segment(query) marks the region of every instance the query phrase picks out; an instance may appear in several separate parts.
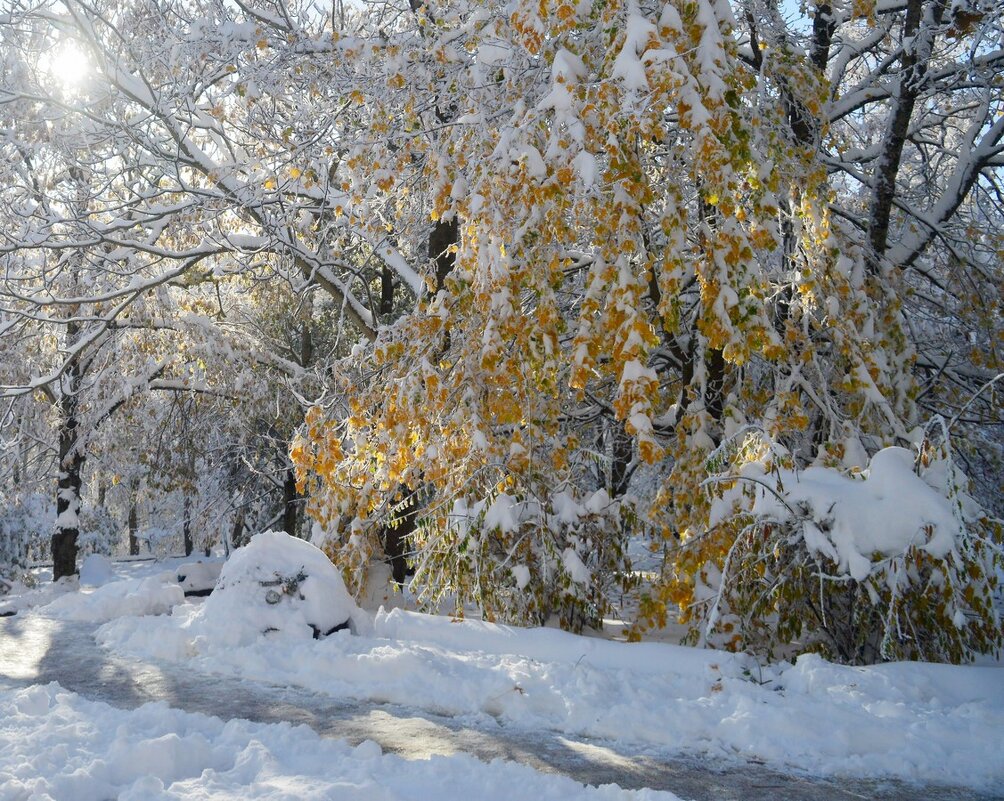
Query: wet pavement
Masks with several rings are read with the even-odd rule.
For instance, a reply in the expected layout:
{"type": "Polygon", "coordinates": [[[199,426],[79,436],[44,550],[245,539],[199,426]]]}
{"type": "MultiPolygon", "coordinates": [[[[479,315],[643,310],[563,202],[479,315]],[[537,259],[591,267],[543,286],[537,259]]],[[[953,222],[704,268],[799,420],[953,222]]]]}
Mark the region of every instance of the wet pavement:
{"type": "Polygon", "coordinates": [[[737,758],[727,763],[650,752],[638,753],[623,743],[587,740],[549,731],[529,731],[461,718],[453,718],[403,706],[337,698],[296,688],[276,686],[234,677],[191,672],[184,664],[154,662],[120,656],[95,644],[93,625],[57,621],[33,615],[20,615],[0,619],[0,689],[55,682],[84,697],[128,710],[150,701],[162,701],[173,707],[227,719],[239,718],[266,723],[288,722],[307,725],[323,736],[344,739],[353,744],[372,739],[386,751],[411,760],[464,752],[486,761],[501,758],[529,765],[542,772],[562,774],[591,785],[614,783],[629,789],[646,787],[671,791],[683,799],[706,801],[839,801],[846,799],[962,801],[1004,800],[1004,793],[991,795],[958,788],[907,785],[902,783],[831,780],[785,774],[737,758]]]}

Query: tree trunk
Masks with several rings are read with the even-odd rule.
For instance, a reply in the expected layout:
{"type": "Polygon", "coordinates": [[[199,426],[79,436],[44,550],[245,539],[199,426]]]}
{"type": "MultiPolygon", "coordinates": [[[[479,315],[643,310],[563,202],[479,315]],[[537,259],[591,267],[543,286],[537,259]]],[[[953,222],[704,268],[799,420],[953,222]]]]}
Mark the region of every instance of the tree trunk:
{"type": "Polygon", "coordinates": [[[193,552],[194,548],[191,531],[191,500],[190,495],[186,492],[183,503],[183,532],[184,552],[186,557],[190,556],[193,552]]]}
{"type": "Polygon", "coordinates": [[[612,498],[618,498],[626,493],[633,471],[632,461],[634,452],[633,439],[627,432],[620,422],[614,421],[610,423],[612,440],[611,449],[610,485],[607,489],[612,498]]]}
{"type": "Polygon", "coordinates": [[[429,238],[428,248],[430,257],[436,262],[436,291],[443,289],[446,278],[452,270],[455,264],[456,257],[453,247],[459,243],[459,227],[456,217],[448,221],[438,220],[435,224],[429,238]]]}
{"type": "Polygon", "coordinates": [[[139,556],[138,523],[137,490],[134,484],[131,491],[130,504],[128,515],[129,545],[129,554],[132,556],[139,556]]]}
{"type": "Polygon", "coordinates": [[[65,422],[60,435],[61,468],[58,480],[57,507],[57,521],[51,541],[51,547],[53,562],[53,581],[76,574],[77,544],[79,529],[78,517],[80,509],[81,485],[81,474],[84,460],[77,448],[76,428],[77,422],[74,418],[65,422]]]}
{"type": "MultiPolygon", "coordinates": [[[[54,581],[77,574],[76,560],[78,551],[79,517],[81,505],[82,472],[84,461],[79,435],[78,396],[82,370],[79,361],[75,360],[67,368],[64,389],[59,402],[62,423],[59,434],[59,466],[57,497],[57,518],[51,541],[54,581]]],[[[71,323],[67,325],[67,341],[71,343],[75,341],[77,333],[76,325],[71,323]]]]}
{"type": "Polygon", "coordinates": [[[228,558],[232,548],[237,548],[242,546],[245,529],[245,525],[244,514],[242,510],[238,510],[235,516],[233,527],[230,536],[225,543],[228,558]]]}
{"type": "Polygon", "coordinates": [[[892,111],[882,153],[877,161],[874,176],[874,193],[868,228],[869,239],[872,251],[869,266],[874,275],[882,272],[882,261],[887,248],[891,216],[895,195],[897,178],[913,112],[927,73],[927,59],[933,44],[934,32],[940,26],[945,8],[945,0],[936,0],[925,14],[924,0],[908,0],[902,36],[905,45],[900,61],[899,77],[894,89],[892,111]]]}
{"type": "Polygon", "coordinates": [[[290,536],[297,536],[299,517],[300,496],[297,491],[295,469],[291,463],[286,470],[283,486],[283,530],[290,536]]]}
{"type": "Polygon", "coordinates": [[[393,297],[394,293],[393,274],[391,270],[387,265],[383,265],[381,273],[381,291],[380,296],[379,315],[382,322],[390,323],[393,312],[393,297]]]}

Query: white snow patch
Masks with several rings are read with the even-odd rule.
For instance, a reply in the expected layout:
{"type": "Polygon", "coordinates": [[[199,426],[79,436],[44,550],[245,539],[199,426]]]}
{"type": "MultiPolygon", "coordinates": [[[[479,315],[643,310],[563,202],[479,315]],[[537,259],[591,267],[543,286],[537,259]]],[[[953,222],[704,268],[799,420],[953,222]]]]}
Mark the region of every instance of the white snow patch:
{"type": "MultiPolygon", "coordinates": [[[[871,573],[873,554],[887,557],[901,554],[914,544],[937,558],[944,558],[953,548],[960,526],[947,499],[913,472],[913,453],[906,448],[889,447],[873,455],[868,470],[861,473],[861,478],[852,478],[826,467],[811,467],[799,472],[780,470],[779,481],[787,507],[774,493],[760,491],[752,511],[759,516],[783,520],[791,515],[788,507],[811,509],[813,519],[805,528],[805,542],[811,551],[836,559],[839,569],[861,582],[871,573]]],[[[752,464],[744,473],[769,482],[775,479],[752,464]]]]}
{"type": "Polygon", "coordinates": [[[224,565],[223,561],[198,561],[179,565],[176,574],[176,579],[184,592],[202,592],[214,589],[219,579],[224,565]]]}
{"type": "Polygon", "coordinates": [[[591,573],[582,561],[579,555],[574,548],[569,547],[564,550],[562,557],[562,562],[565,569],[573,581],[580,584],[588,585],[591,578],[591,573]]]}
{"type": "Polygon", "coordinates": [[[489,507],[485,514],[484,526],[487,531],[497,528],[504,532],[513,532],[520,526],[516,507],[517,503],[515,498],[505,493],[499,493],[489,507]]]}

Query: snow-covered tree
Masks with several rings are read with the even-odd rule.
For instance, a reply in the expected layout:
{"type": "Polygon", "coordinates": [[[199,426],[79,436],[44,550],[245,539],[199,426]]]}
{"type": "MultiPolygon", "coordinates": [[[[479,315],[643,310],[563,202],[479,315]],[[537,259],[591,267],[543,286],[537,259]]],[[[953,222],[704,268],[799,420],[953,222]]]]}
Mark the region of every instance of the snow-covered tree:
{"type": "MultiPolygon", "coordinates": [[[[219,392],[200,381],[206,363],[234,364],[234,353],[287,374],[293,395],[302,390],[303,366],[258,344],[232,346],[246,320],[225,321],[226,311],[268,277],[288,283],[293,296],[305,300],[320,287],[338,303],[318,306],[336,328],[346,316],[367,330],[368,313],[342,286],[343,277],[330,271],[342,263],[313,223],[331,225],[328,188],[303,175],[300,210],[291,209],[288,196],[275,192],[275,176],[290,169],[287,128],[296,121],[296,103],[262,116],[244,82],[285,80],[286,73],[263,58],[253,23],[217,29],[208,22],[221,11],[209,5],[188,17],[189,30],[179,32],[176,19],[156,4],[114,2],[96,5],[51,3],[16,5],[4,27],[5,70],[2,83],[5,169],[4,202],[10,224],[3,232],[3,335],[13,361],[2,379],[4,396],[48,403],[58,419],[58,511],[53,551],[57,576],[73,572],[78,516],[88,444],[103,423],[145,390],[219,392]],[[63,74],[68,52],[77,56],[75,80],[63,74]],[[235,62],[248,69],[232,79],[235,62]],[[25,351],[33,354],[26,364],[16,361],[25,351]]],[[[291,420],[279,437],[278,459],[286,465],[283,481],[287,512],[297,509],[286,451],[297,417],[283,411],[272,417],[291,420]]],[[[310,59],[286,41],[291,58],[310,59]]],[[[230,377],[238,384],[249,372],[235,369],[230,377]]]]}
{"type": "MultiPolygon", "coordinates": [[[[783,613],[774,586],[808,592],[786,573],[827,551],[813,546],[769,575],[730,570],[753,521],[763,531],[756,493],[734,491],[746,469],[860,471],[891,446],[916,448],[916,476],[951,503],[970,492],[958,463],[977,480],[953,545],[973,593],[981,593],[999,551],[999,533],[976,501],[993,502],[999,399],[1001,308],[1000,170],[1003,132],[999,14],[981,2],[815,3],[791,21],[773,1],[686,0],[585,3],[472,0],[336,4],[328,14],[309,3],[53,1],[14,8],[0,106],[8,116],[6,205],[15,223],[5,233],[5,337],[48,336],[47,367],[5,382],[10,394],[84,398],[72,383],[98,376],[107,404],[150,386],[246,396],[212,440],[231,443],[242,467],[283,494],[277,513],[294,530],[302,493],[332,555],[359,585],[371,557],[386,549],[398,564],[406,549],[431,602],[450,594],[500,618],[540,621],[555,613],[570,627],[600,621],[613,593],[635,584],[626,541],[644,531],[664,563],[642,598],[636,635],[678,609],[703,632],[765,591],[756,626],[783,613]],[[70,44],[88,55],[93,80],[69,93],[45,84],[43,52],[70,44]],[[95,354],[131,353],[125,386],[90,368],[95,354]],[[938,486],[929,467],[950,458],[952,480],[938,486]],[[761,444],[732,447],[754,430],[761,444]]],[[[944,659],[995,646],[993,610],[971,600],[962,585],[927,621],[936,629],[962,619],[962,647],[932,649],[944,659]]],[[[839,559],[818,569],[855,598],[863,583],[839,559]]],[[[760,629],[736,631],[731,646],[758,647],[760,629]]],[[[777,528],[804,533],[807,511],[777,528]]],[[[235,489],[234,514],[251,501],[235,489]]],[[[900,604],[879,593],[876,609],[900,604]]]]}
{"type": "MultiPolygon", "coordinates": [[[[607,461],[609,475],[627,476],[639,461],[659,465],[661,489],[642,504],[668,565],[643,605],[639,628],[663,622],[672,602],[698,621],[710,613],[711,599],[694,594],[712,566],[720,570],[735,541],[735,530],[710,524],[711,494],[701,489],[712,452],[736,432],[754,424],[785,446],[796,465],[853,466],[888,444],[908,444],[951,380],[975,393],[1000,365],[948,349],[967,324],[946,289],[953,270],[967,266],[980,289],[980,315],[999,326],[999,298],[986,291],[1000,279],[1000,255],[986,249],[994,234],[988,216],[972,213],[969,198],[992,189],[1001,155],[998,19],[978,9],[947,11],[933,2],[872,8],[817,6],[807,27],[787,24],[774,4],[672,3],[426,5],[347,47],[358,76],[351,95],[367,110],[370,132],[346,162],[350,180],[396,212],[387,225],[409,227],[421,212],[457,227],[446,271],[427,266],[428,287],[416,311],[384,330],[337,390],[345,402],[311,417],[296,456],[306,471],[318,517],[343,532],[335,557],[361,567],[408,488],[425,498],[425,527],[412,539],[421,579],[501,615],[534,620],[565,596],[602,608],[603,575],[624,573],[622,500],[598,528],[581,521],[596,488],[594,459],[607,461]],[[955,232],[978,226],[977,248],[959,247],[955,232]],[[947,119],[947,131],[937,143],[926,140],[947,119]],[[904,312],[925,306],[927,319],[904,312]],[[386,85],[371,89],[374,72],[386,85]]],[[[982,423],[999,424],[999,406],[981,397],[982,423]]]]}

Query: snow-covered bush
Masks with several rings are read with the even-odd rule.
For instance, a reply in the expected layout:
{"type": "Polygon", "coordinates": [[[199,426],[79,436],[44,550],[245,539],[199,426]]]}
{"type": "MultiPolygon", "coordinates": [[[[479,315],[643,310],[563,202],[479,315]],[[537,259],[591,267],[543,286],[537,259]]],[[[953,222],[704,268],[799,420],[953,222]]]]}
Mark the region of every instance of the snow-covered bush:
{"type": "Polygon", "coordinates": [[[215,589],[202,607],[199,628],[219,643],[237,646],[253,642],[264,634],[295,639],[309,638],[325,635],[349,623],[358,610],[347,590],[339,572],[325,555],[313,545],[280,532],[269,531],[255,535],[246,546],[236,550],[224,566],[215,589]]]}
{"type": "Polygon", "coordinates": [[[102,507],[86,508],[82,513],[80,519],[80,529],[77,541],[80,558],[93,554],[110,556],[114,554],[121,540],[121,527],[108,510],[102,507]]]}
{"type": "MultiPolygon", "coordinates": [[[[450,588],[460,602],[474,602],[488,620],[521,625],[543,625],[554,615],[563,629],[579,631],[588,626],[599,629],[616,589],[624,590],[633,580],[627,555],[627,530],[633,511],[629,503],[612,500],[603,489],[579,498],[570,487],[553,494],[546,505],[536,500],[523,500],[503,492],[475,503],[457,499],[449,516],[450,537],[444,538],[427,529],[419,529],[417,550],[427,554],[415,576],[417,586],[450,588]]],[[[433,607],[442,596],[431,596],[433,607]]]]}
{"type": "Polygon", "coordinates": [[[796,471],[787,453],[757,433],[718,449],[713,466],[721,470],[709,482],[716,492],[707,533],[683,542],[683,550],[694,555],[710,553],[702,539],[728,544],[723,558],[691,565],[696,580],[690,613],[697,639],[718,638],[731,647],[769,654],[780,647],[820,652],[832,660],[856,664],[897,659],[962,662],[979,653],[998,652],[1004,639],[992,599],[1001,562],[1001,528],[965,492],[966,481],[953,464],[947,443],[936,447],[926,440],[917,452],[895,446],[874,454],[867,469],[854,473],[819,465],[796,471]]]}
{"type": "MultiPolygon", "coordinates": [[[[36,494],[14,497],[6,501],[0,500],[0,580],[24,580],[28,575],[26,570],[32,561],[42,558],[46,553],[55,518],[55,509],[50,498],[36,494]]],[[[0,595],[7,584],[0,581],[0,595]]]]}
{"type": "Polygon", "coordinates": [[[179,565],[176,574],[176,578],[186,595],[194,595],[198,596],[210,594],[217,584],[223,567],[223,563],[215,561],[208,562],[198,561],[179,565]]]}
{"type": "Polygon", "coordinates": [[[170,527],[151,525],[140,530],[137,535],[137,539],[144,544],[148,552],[152,553],[158,559],[163,559],[172,554],[180,552],[182,548],[181,534],[176,527],[170,527]]]}

